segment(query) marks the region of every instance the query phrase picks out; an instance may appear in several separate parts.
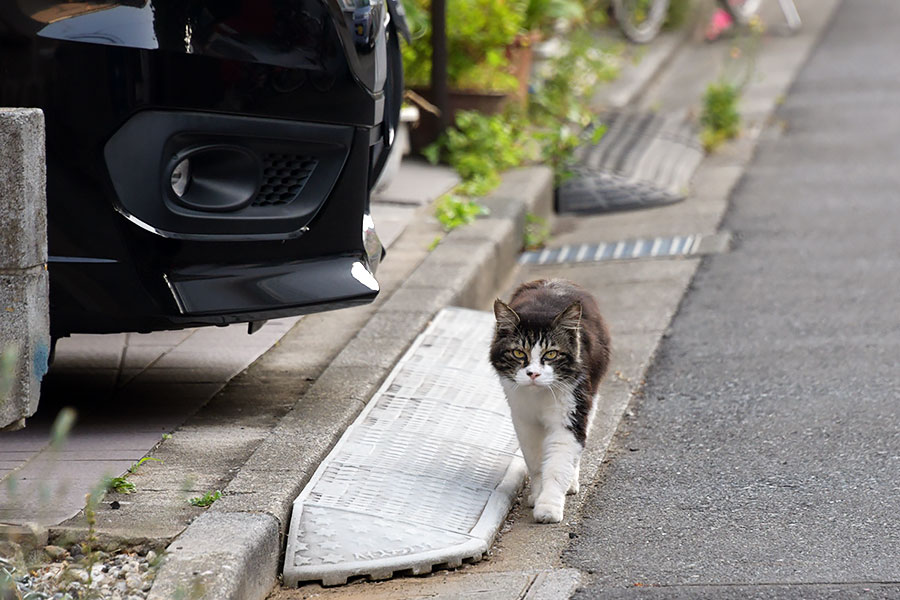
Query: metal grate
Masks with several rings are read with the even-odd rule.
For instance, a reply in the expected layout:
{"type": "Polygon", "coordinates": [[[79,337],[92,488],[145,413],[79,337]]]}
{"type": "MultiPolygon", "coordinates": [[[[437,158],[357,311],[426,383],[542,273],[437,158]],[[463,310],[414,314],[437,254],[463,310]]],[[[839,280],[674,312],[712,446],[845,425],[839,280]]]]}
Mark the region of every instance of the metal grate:
{"type": "Polygon", "coordinates": [[[263,178],[261,188],[252,202],[252,206],[272,206],[289,204],[295,200],[300,194],[317,165],[317,161],[313,158],[296,155],[276,153],[268,153],[263,158],[263,178]]]}
{"type": "Polygon", "coordinates": [[[645,238],[595,244],[567,245],[555,248],[545,248],[541,250],[525,252],[520,256],[519,263],[540,265],[607,261],[614,260],[686,256],[696,254],[700,249],[704,236],[697,234],[682,236],[645,238]]]}
{"type": "Polygon", "coordinates": [[[458,566],[465,560],[480,560],[501,525],[524,479],[524,468],[504,394],[487,358],[494,321],[492,313],[452,308],[441,311],[390,374],[385,383],[321,465],[294,504],[284,568],[284,582],[289,585],[320,579],[325,585],[343,584],[351,577],[385,578],[400,570],[418,574],[430,572],[435,565],[458,566]]]}

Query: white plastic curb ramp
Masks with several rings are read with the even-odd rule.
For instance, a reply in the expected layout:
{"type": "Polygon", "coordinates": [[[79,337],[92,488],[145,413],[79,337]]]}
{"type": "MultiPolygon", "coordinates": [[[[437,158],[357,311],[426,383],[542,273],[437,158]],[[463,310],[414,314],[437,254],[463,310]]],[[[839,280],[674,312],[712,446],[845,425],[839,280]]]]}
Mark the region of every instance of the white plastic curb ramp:
{"type": "Polygon", "coordinates": [[[294,502],[283,571],[285,585],[294,586],[303,581],[320,581],[325,585],[345,584],[350,577],[388,578],[398,571],[415,574],[429,573],[435,566],[457,567],[465,560],[480,561],[503,522],[526,474],[503,392],[487,358],[494,320],[491,313],[455,308],[443,309],[426,330],[419,336],[354,423],[347,430],[294,502]]]}

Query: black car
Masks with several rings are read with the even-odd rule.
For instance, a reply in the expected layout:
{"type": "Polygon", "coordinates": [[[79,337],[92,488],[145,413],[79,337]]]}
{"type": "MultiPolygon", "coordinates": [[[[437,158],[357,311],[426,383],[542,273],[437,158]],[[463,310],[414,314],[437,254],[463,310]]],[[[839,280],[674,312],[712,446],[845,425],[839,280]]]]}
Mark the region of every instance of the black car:
{"type": "Polygon", "coordinates": [[[406,30],[398,0],[3,0],[0,4],[0,106],[40,107],[46,117],[48,221],[51,323],[53,338],[80,332],[146,331],[238,322],[258,323],[270,318],[338,308],[372,301],[379,289],[374,274],[383,252],[369,215],[369,195],[391,148],[403,93],[398,32],[406,30]]]}

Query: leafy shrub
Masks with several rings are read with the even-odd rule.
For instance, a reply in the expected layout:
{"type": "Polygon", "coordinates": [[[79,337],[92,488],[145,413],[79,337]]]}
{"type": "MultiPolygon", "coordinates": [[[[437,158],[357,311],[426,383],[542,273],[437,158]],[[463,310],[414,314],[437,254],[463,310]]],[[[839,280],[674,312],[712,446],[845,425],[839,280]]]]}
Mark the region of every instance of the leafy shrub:
{"type": "MultiPolygon", "coordinates": [[[[515,90],[518,84],[516,79],[510,72],[506,51],[523,29],[526,5],[522,0],[453,0],[447,11],[448,77],[449,86],[454,89],[494,90],[503,92],[515,90]]],[[[430,0],[413,0],[405,4],[415,39],[414,43],[403,46],[404,71],[407,83],[415,88],[429,86],[432,58],[431,45],[430,0]]]]}
{"type": "Polygon", "coordinates": [[[448,232],[458,227],[472,222],[479,216],[486,214],[488,209],[473,199],[450,194],[446,194],[439,199],[435,205],[435,216],[441,224],[444,230],[448,232]]]}
{"type": "Polygon", "coordinates": [[[580,23],[586,19],[586,8],[583,0],[528,0],[525,7],[525,14],[523,24],[524,29],[528,31],[543,30],[549,30],[560,20],[572,23],[580,23]]]}
{"type": "Polygon", "coordinates": [[[456,191],[461,194],[472,196],[483,196],[499,184],[501,171],[518,165],[531,156],[529,139],[520,120],[508,115],[486,115],[473,111],[461,111],[457,114],[454,127],[448,129],[439,140],[425,150],[426,157],[434,163],[443,158],[457,171],[463,181],[456,191]]]}
{"type": "Polygon", "coordinates": [[[532,128],[534,137],[539,143],[543,160],[554,168],[558,183],[568,176],[575,148],[589,139],[596,145],[606,128],[598,123],[590,104],[591,95],[598,84],[615,79],[619,74],[622,46],[602,47],[590,31],[574,31],[568,37],[566,51],[545,65],[536,84],[528,106],[528,119],[532,128]]]}

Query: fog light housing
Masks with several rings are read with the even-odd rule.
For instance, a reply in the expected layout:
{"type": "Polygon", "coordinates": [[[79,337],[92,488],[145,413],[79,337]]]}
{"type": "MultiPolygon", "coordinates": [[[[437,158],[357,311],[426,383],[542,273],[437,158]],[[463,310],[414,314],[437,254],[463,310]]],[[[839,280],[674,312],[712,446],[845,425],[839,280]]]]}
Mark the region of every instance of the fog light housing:
{"type": "Polygon", "coordinates": [[[197,211],[210,212],[233,212],[249,206],[261,186],[262,170],[259,158],[250,150],[237,146],[218,145],[191,148],[181,152],[170,161],[167,179],[170,196],[177,205],[197,211]]]}
{"type": "Polygon", "coordinates": [[[180,160],[173,170],[170,177],[170,183],[172,190],[178,198],[182,198],[190,182],[190,159],[186,159],[180,160]]]}

